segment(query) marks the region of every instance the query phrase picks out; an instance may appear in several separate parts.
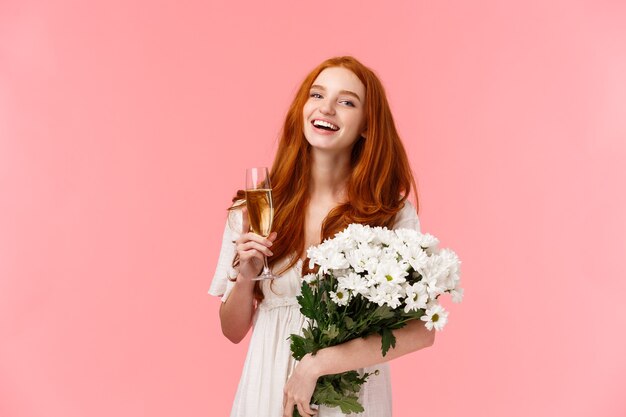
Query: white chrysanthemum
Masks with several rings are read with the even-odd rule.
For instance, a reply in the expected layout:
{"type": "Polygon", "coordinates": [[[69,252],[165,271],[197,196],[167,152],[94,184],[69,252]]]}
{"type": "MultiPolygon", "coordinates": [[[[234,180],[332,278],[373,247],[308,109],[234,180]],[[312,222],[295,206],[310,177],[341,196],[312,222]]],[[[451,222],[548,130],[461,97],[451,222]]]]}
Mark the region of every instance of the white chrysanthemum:
{"type": "Polygon", "coordinates": [[[428,256],[424,250],[420,247],[416,245],[405,249],[401,253],[403,259],[407,261],[414,270],[422,273],[428,262],[428,256]]]}
{"type": "Polygon", "coordinates": [[[360,224],[355,224],[353,223],[348,226],[346,230],[350,237],[359,245],[366,244],[374,240],[375,236],[372,230],[369,226],[365,226],[360,224]]]}
{"type": "Polygon", "coordinates": [[[442,294],[446,291],[445,287],[439,285],[439,281],[433,276],[429,277],[423,277],[422,281],[426,286],[427,292],[430,298],[433,299],[442,294]]]}
{"type": "Polygon", "coordinates": [[[370,287],[368,293],[363,296],[367,299],[367,300],[380,306],[382,306],[385,302],[386,296],[386,292],[382,289],[375,285],[370,287]]]}
{"type": "Polygon", "coordinates": [[[358,246],[358,256],[363,259],[374,258],[380,258],[382,254],[382,247],[379,245],[375,245],[363,244],[358,246]]]}
{"type": "Polygon", "coordinates": [[[317,275],[312,273],[308,273],[310,274],[307,274],[302,277],[304,281],[308,283],[309,284],[311,284],[317,281],[317,275]]]}
{"type": "Polygon", "coordinates": [[[342,252],[346,252],[357,247],[357,242],[354,238],[350,232],[350,228],[347,228],[342,231],[336,234],[332,240],[334,245],[336,249],[342,252]]]}
{"type": "Polygon", "coordinates": [[[447,272],[446,277],[439,280],[441,281],[440,286],[444,287],[448,290],[454,289],[457,285],[460,279],[460,262],[456,254],[452,250],[448,249],[442,249],[438,255],[437,254],[439,264],[446,268],[447,272]]]}
{"type": "Polygon", "coordinates": [[[330,294],[331,300],[336,304],[340,306],[344,306],[347,305],[350,299],[350,295],[349,291],[346,290],[338,287],[337,291],[331,291],[330,294]]]}
{"type": "Polygon", "coordinates": [[[460,273],[460,266],[461,262],[455,252],[447,248],[445,248],[440,251],[438,255],[441,259],[441,262],[446,265],[446,266],[452,274],[456,274],[460,273]]]}
{"type": "Polygon", "coordinates": [[[346,252],[345,256],[350,266],[355,272],[360,273],[365,271],[365,263],[366,259],[362,255],[361,250],[357,249],[346,252]]]}
{"type": "Polygon", "coordinates": [[[426,264],[422,270],[422,280],[427,286],[428,292],[430,297],[433,298],[437,295],[442,294],[448,288],[445,286],[449,271],[443,263],[440,257],[434,255],[429,257],[426,264]]]}
{"type": "Polygon", "coordinates": [[[359,279],[355,288],[353,291],[353,294],[360,294],[364,296],[368,293],[370,288],[370,287],[375,284],[373,282],[366,279],[365,277],[359,276],[359,279]]]}
{"type": "Polygon", "coordinates": [[[368,280],[353,272],[349,272],[347,275],[343,276],[337,278],[338,282],[338,286],[356,293],[363,293],[367,291],[368,285],[368,280]]]}
{"type": "Polygon", "coordinates": [[[434,255],[438,254],[440,250],[437,245],[439,244],[439,240],[435,237],[427,233],[420,236],[420,245],[425,251],[428,255],[434,255]]]}
{"type": "Polygon", "coordinates": [[[400,286],[383,286],[387,293],[386,298],[386,303],[390,308],[395,309],[399,308],[401,306],[405,294],[403,288],[400,286]]]}
{"type": "Polygon", "coordinates": [[[462,301],[464,294],[464,289],[458,286],[457,286],[450,292],[452,300],[452,302],[456,303],[460,303],[462,301]]]}
{"type": "Polygon", "coordinates": [[[399,264],[395,262],[382,262],[378,264],[378,265],[373,275],[375,281],[381,284],[389,284],[398,285],[406,282],[406,276],[408,276],[407,268],[403,267],[404,265],[399,264]]]}
{"type": "Polygon", "coordinates": [[[367,257],[357,250],[345,256],[354,272],[367,275],[371,274],[376,270],[381,259],[375,256],[367,257]]]}
{"type": "Polygon", "coordinates": [[[345,269],[349,267],[349,264],[345,257],[342,253],[338,252],[333,252],[328,255],[327,262],[324,266],[326,270],[334,269],[345,269]]]}
{"type": "Polygon", "coordinates": [[[313,269],[316,264],[319,265],[323,264],[324,258],[323,252],[320,244],[319,246],[310,246],[307,250],[307,256],[309,259],[309,269],[313,269]]]}
{"type": "Polygon", "coordinates": [[[378,283],[375,278],[372,272],[365,275],[361,277],[366,283],[367,288],[370,289],[373,287],[378,286],[378,283]]]}
{"type": "Polygon", "coordinates": [[[426,287],[423,283],[419,282],[414,284],[405,286],[406,293],[405,304],[404,312],[407,313],[410,311],[415,311],[418,309],[422,309],[426,308],[426,304],[428,300],[428,295],[426,287]]]}
{"type": "Polygon", "coordinates": [[[439,280],[439,286],[444,288],[449,291],[457,287],[460,281],[460,276],[456,273],[450,273],[444,278],[439,280]]]}
{"type": "Polygon", "coordinates": [[[448,312],[442,307],[438,304],[433,304],[432,307],[427,308],[424,315],[420,319],[425,322],[425,326],[430,330],[434,328],[438,331],[443,329],[443,328],[447,322],[448,312]]]}
{"type": "Polygon", "coordinates": [[[374,241],[378,244],[386,245],[387,246],[391,246],[397,238],[397,237],[393,231],[382,227],[378,226],[372,228],[375,236],[375,240],[374,241]]]}
{"type": "MultiPolygon", "coordinates": [[[[347,228],[336,234],[333,239],[327,239],[319,245],[308,249],[306,254],[310,259],[310,269],[319,264],[319,275],[306,276],[305,281],[312,282],[330,273],[337,277],[338,289],[331,294],[332,301],[340,305],[346,305],[352,297],[361,296],[378,305],[387,305],[393,308],[403,307],[406,311],[434,308],[437,304],[436,297],[446,292],[451,293],[454,302],[459,302],[463,296],[463,291],[460,285],[460,261],[454,252],[448,249],[437,249],[439,241],[436,237],[409,229],[390,230],[382,227],[374,227],[358,224],[350,224],[347,228]],[[429,300],[436,303],[431,305],[429,300]]],[[[443,326],[447,313],[443,312],[444,319],[433,327],[443,326]]]]}
{"type": "Polygon", "coordinates": [[[404,292],[401,286],[385,285],[380,285],[378,286],[373,286],[369,288],[369,293],[365,297],[370,301],[380,306],[387,305],[394,309],[401,305],[404,292]]]}
{"type": "Polygon", "coordinates": [[[394,229],[395,234],[397,235],[400,240],[408,245],[415,244],[419,245],[421,242],[421,233],[420,233],[413,229],[404,228],[394,229]]]}
{"type": "Polygon", "coordinates": [[[337,248],[337,246],[333,240],[328,240],[317,246],[313,246],[307,249],[307,255],[310,259],[309,268],[313,268],[315,264],[320,265],[320,273],[325,273],[331,270],[348,268],[349,264],[344,255],[337,248]]]}

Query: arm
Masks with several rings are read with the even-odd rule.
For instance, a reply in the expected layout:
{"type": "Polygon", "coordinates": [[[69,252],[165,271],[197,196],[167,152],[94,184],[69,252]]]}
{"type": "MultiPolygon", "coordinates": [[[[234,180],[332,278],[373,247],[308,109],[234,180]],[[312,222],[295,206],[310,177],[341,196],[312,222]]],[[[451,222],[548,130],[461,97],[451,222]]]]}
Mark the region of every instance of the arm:
{"type": "Polygon", "coordinates": [[[256,309],[253,296],[254,282],[238,274],[236,282],[228,298],[220,307],[219,314],[222,331],[224,335],[233,343],[239,343],[246,335],[252,324],[252,319],[256,309]]]}
{"type": "Polygon", "coordinates": [[[381,336],[377,334],[362,338],[354,339],[345,343],[320,350],[315,356],[309,354],[304,357],[300,364],[304,366],[302,371],[307,373],[317,378],[324,375],[340,373],[355,369],[362,368],[386,362],[417,350],[431,346],[434,342],[435,336],[435,331],[429,331],[421,320],[410,320],[405,327],[393,331],[396,338],[396,347],[390,349],[383,358],[381,350],[381,336]]]}
{"type": "MultiPolygon", "coordinates": [[[[306,354],[297,366],[285,385],[284,394],[284,417],[292,416],[293,407],[297,406],[299,413],[304,417],[316,414],[309,405],[317,380],[320,376],[344,372],[383,363],[434,344],[435,331],[429,331],[421,320],[413,320],[408,322],[406,326],[393,332],[396,338],[396,346],[388,351],[386,356],[382,357],[381,346],[381,336],[375,335],[355,339],[342,344],[322,349],[314,356],[306,354]]],[[[393,228],[408,228],[420,231],[420,224],[415,207],[407,200],[399,215],[393,228]]]]}
{"type": "Polygon", "coordinates": [[[383,358],[381,351],[381,337],[377,335],[371,335],[364,338],[357,338],[342,344],[322,349],[314,356],[307,354],[300,362],[287,382],[284,389],[284,416],[290,416],[294,406],[298,407],[300,414],[304,417],[315,414],[309,405],[317,380],[320,376],[339,373],[383,363],[404,355],[432,345],[435,338],[435,331],[429,331],[421,320],[410,320],[405,327],[393,331],[396,338],[396,347],[390,349],[383,358]]]}
{"type": "Polygon", "coordinates": [[[233,343],[239,343],[245,336],[251,327],[254,314],[256,309],[253,292],[255,282],[251,280],[260,273],[263,265],[263,255],[271,256],[272,252],[269,248],[276,237],[276,233],[272,233],[267,239],[253,233],[248,232],[249,222],[247,210],[243,207],[242,233],[236,241],[236,249],[239,256],[239,269],[235,284],[226,300],[220,307],[219,315],[223,334],[233,343]]]}

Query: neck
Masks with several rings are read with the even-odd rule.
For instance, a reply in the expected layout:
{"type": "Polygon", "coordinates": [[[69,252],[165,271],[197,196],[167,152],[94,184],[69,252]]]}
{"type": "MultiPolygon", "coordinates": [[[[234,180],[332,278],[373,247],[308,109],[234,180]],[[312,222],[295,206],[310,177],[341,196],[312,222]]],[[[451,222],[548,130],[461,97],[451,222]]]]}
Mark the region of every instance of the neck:
{"type": "Polygon", "coordinates": [[[311,183],[311,199],[316,200],[320,199],[327,200],[332,200],[338,203],[345,201],[345,193],[350,171],[350,153],[339,154],[322,152],[324,151],[314,150],[312,154],[311,183]]]}

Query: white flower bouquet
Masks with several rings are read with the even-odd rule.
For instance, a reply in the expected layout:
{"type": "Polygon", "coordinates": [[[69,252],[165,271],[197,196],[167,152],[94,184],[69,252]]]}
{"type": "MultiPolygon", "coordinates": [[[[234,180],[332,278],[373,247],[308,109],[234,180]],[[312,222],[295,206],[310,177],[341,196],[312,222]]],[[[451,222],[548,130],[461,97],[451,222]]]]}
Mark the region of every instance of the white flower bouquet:
{"type": "MultiPolygon", "coordinates": [[[[383,356],[395,345],[394,330],[404,327],[409,320],[421,319],[429,330],[441,330],[447,322],[448,314],[438,302],[438,296],[450,292],[453,302],[460,302],[464,292],[460,285],[460,261],[452,250],[436,248],[439,242],[434,236],[409,229],[390,230],[386,228],[352,224],[344,230],[317,246],[307,249],[311,269],[318,265],[318,272],[304,277],[298,300],[302,314],[309,319],[302,336],[294,334],[290,335],[292,356],[299,361],[308,353],[314,354],[320,349],[372,334],[380,334],[382,338],[381,348],[383,356]]],[[[351,371],[319,378],[312,397],[312,403],[341,408],[342,413],[363,412],[364,408],[358,401],[359,390],[371,374],[351,371]]],[[[293,416],[299,416],[296,408],[293,416]]]]}

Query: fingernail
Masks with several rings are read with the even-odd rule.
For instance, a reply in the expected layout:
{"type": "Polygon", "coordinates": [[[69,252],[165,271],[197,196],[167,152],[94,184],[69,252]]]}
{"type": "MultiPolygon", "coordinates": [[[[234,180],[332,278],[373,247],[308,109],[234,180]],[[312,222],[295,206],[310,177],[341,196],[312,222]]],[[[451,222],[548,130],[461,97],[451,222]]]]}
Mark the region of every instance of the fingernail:
{"type": "Polygon", "coordinates": [[[273,252],[271,251],[269,251],[269,256],[273,256],[273,252]]]}

